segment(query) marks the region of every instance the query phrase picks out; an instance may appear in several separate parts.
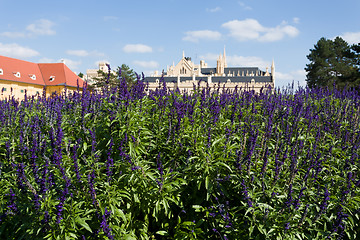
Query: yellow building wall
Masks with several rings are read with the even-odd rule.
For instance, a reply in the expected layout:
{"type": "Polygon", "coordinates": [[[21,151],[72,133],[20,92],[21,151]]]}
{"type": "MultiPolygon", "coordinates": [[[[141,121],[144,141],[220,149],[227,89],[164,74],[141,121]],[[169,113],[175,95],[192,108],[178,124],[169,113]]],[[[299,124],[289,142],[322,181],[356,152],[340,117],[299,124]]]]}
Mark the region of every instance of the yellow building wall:
{"type": "MultiPolygon", "coordinates": [[[[0,78],[0,100],[10,99],[13,95],[15,99],[20,100],[24,99],[25,94],[25,90],[28,97],[34,96],[38,94],[42,95],[43,93],[44,86],[40,85],[28,84],[19,82],[2,80],[0,78]]],[[[50,97],[53,93],[61,94],[65,92],[65,87],[63,86],[47,86],[46,89],[46,97],[50,97]]],[[[77,87],[71,87],[67,86],[66,88],[68,93],[72,92],[73,91],[77,91],[77,87]]]]}
{"type": "Polygon", "coordinates": [[[38,93],[41,94],[43,90],[43,86],[39,85],[29,84],[17,82],[12,81],[0,80],[0,99],[3,100],[7,98],[12,98],[10,97],[14,96],[14,98],[19,100],[24,99],[25,94],[25,90],[28,97],[38,94],[38,93]]]}

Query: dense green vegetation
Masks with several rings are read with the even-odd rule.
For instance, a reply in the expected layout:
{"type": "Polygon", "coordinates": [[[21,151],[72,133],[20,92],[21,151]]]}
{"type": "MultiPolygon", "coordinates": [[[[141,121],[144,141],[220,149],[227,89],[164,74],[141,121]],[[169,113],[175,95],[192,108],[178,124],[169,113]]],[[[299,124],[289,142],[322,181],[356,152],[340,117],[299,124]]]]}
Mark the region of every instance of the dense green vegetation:
{"type": "Polygon", "coordinates": [[[357,239],[360,231],[359,126],[359,96],[356,92],[322,89],[287,89],[282,92],[265,89],[259,94],[247,91],[228,92],[224,89],[197,89],[191,94],[168,91],[165,87],[145,95],[146,86],[140,80],[130,89],[123,79],[118,87],[110,90],[105,88],[100,92],[69,93],[51,98],[28,98],[21,102],[12,99],[0,102],[0,239],[298,239],[357,239]]]}
{"type": "Polygon", "coordinates": [[[354,89],[360,92],[360,43],[350,45],[340,37],[337,37],[333,40],[322,38],[314,45],[314,49],[310,49],[310,53],[307,57],[310,63],[306,65],[307,77],[307,84],[310,88],[323,87],[332,87],[334,86],[339,89],[348,88],[354,89]]]}

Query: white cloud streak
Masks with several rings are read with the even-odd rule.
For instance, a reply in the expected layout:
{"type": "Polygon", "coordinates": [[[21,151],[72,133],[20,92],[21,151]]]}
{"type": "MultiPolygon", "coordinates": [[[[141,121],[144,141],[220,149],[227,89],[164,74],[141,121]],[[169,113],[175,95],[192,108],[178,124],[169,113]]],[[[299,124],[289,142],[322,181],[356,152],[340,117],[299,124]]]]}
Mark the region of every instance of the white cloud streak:
{"type": "Polygon", "coordinates": [[[239,20],[233,20],[222,24],[222,27],[229,30],[229,35],[239,41],[243,41],[256,40],[260,42],[271,42],[278,41],[282,39],[286,36],[292,37],[296,37],[299,33],[298,29],[290,25],[283,23],[275,27],[270,28],[262,26],[257,20],[253,19],[246,19],[241,21],[239,20]]]}
{"type": "Polygon", "coordinates": [[[123,51],[127,53],[148,53],[153,51],[151,47],[143,44],[128,44],[123,47],[123,51]]]}
{"type": "Polygon", "coordinates": [[[61,59],[57,61],[59,62],[64,61],[65,65],[71,69],[72,70],[77,69],[79,65],[81,65],[82,62],[80,61],[76,61],[69,59],[61,59]]]}
{"type": "Polygon", "coordinates": [[[89,51],[91,52],[84,50],[68,50],[67,49],[66,54],[80,57],[93,56],[104,56],[105,54],[99,52],[95,50],[96,51],[89,51]]]}
{"type": "Polygon", "coordinates": [[[133,64],[139,66],[139,67],[148,68],[155,68],[159,67],[159,63],[155,61],[139,61],[135,60],[137,61],[133,61],[133,64]]]}
{"type": "Polygon", "coordinates": [[[296,71],[285,72],[287,73],[279,72],[275,72],[275,79],[276,77],[275,83],[276,87],[281,87],[279,88],[286,87],[290,84],[294,83],[294,85],[295,87],[300,86],[305,87],[306,85],[306,80],[305,82],[306,76],[306,71],[304,70],[294,70],[296,71]]]}
{"type": "Polygon", "coordinates": [[[207,40],[215,40],[213,41],[220,40],[221,38],[221,33],[216,31],[206,30],[201,30],[197,31],[189,31],[185,33],[185,36],[182,40],[186,41],[197,42],[202,39],[207,40]]]}
{"type": "Polygon", "coordinates": [[[239,1],[238,4],[245,10],[252,10],[252,8],[244,3],[244,2],[239,1]]]}
{"type": "Polygon", "coordinates": [[[220,11],[222,9],[220,7],[216,7],[211,9],[207,8],[206,10],[207,12],[211,12],[212,13],[220,11]]]}
{"type": "Polygon", "coordinates": [[[26,27],[26,30],[33,34],[38,35],[54,35],[57,33],[51,28],[55,25],[52,21],[45,19],[40,19],[31,24],[26,27]]]}
{"type": "Polygon", "coordinates": [[[360,32],[347,32],[345,33],[341,36],[344,40],[350,44],[356,44],[360,43],[360,32]]]}
{"type": "Polygon", "coordinates": [[[15,43],[8,44],[4,44],[0,43],[0,54],[5,56],[17,58],[27,58],[37,56],[39,55],[39,52],[27,47],[21,46],[15,43]]]}
{"type": "Polygon", "coordinates": [[[26,34],[22,32],[2,32],[4,33],[0,33],[0,36],[10,38],[22,38],[26,37],[26,34]]]}
{"type": "Polygon", "coordinates": [[[104,21],[115,21],[119,19],[118,17],[114,16],[105,16],[103,17],[104,21]]]}
{"type": "Polygon", "coordinates": [[[0,33],[0,36],[10,38],[20,38],[31,37],[41,35],[55,35],[57,31],[53,30],[53,26],[56,24],[51,21],[46,19],[39,19],[33,23],[28,25],[24,31],[18,32],[10,32],[8,31],[0,33]]]}

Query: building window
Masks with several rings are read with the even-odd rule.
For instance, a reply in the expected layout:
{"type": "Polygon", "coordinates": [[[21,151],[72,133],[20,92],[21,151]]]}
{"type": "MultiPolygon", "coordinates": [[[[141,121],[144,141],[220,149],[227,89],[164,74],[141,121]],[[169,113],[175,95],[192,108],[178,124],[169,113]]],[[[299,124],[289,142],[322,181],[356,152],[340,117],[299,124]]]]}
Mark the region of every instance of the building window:
{"type": "Polygon", "coordinates": [[[156,81],[156,84],[159,84],[159,79],[156,79],[155,83],[156,81]]]}
{"type": "Polygon", "coordinates": [[[50,76],[49,81],[51,82],[55,80],[55,76],[50,76]]]}
{"type": "Polygon", "coordinates": [[[231,83],[231,79],[229,79],[228,78],[227,83],[231,83]]]}
{"type": "Polygon", "coordinates": [[[24,93],[24,91],[25,90],[21,89],[21,93],[24,93]]]}
{"type": "Polygon", "coordinates": [[[2,89],[2,92],[7,91],[7,90],[4,86],[2,89]]]}
{"type": "Polygon", "coordinates": [[[20,78],[21,76],[20,72],[15,72],[13,73],[15,77],[20,78]]]}
{"type": "Polygon", "coordinates": [[[254,84],[255,83],[255,79],[251,79],[251,83],[254,84]]]}
{"type": "Polygon", "coordinates": [[[36,75],[34,74],[29,74],[29,76],[32,80],[36,80],[36,75]]]}
{"type": "Polygon", "coordinates": [[[0,68],[0,75],[3,75],[3,69],[0,68]]]}

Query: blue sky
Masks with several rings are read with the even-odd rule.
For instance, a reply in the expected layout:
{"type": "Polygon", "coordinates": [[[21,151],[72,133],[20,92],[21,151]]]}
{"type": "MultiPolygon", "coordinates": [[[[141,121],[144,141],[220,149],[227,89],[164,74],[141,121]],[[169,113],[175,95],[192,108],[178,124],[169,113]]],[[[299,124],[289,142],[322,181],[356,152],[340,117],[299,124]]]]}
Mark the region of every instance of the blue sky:
{"type": "Polygon", "coordinates": [[[331,39],[337,36],[341,36],[350,43],[360,43],[360,0],[331,1],[327,0],[298,1],[284,0],[216,0],[192,0],[163,0],[99,1],[87,0],[33,1],[0,0],[1,9],[0,40],[0,55],[36,62],[59,62],[62,58],[75,73],[84,72],[90,68],[97,68],[98,61],[108,61],[114,69],[124,63],[139,72],[143,72],[147,75],[156,70],[160,71],[175,62],[175,65],[181,59],[183,50],[197,65],[202,58],[211,66],[216,66],[216,59],[226,45],[227,62],[229,66],[254,66],[264,70],[269,67],[274,58],[276,69],[276,86],[281,87],[293,81],[305,84],[305,73],[304,68],[308,62],[306,56],[320,38],[325,37],[331,39]]]}

